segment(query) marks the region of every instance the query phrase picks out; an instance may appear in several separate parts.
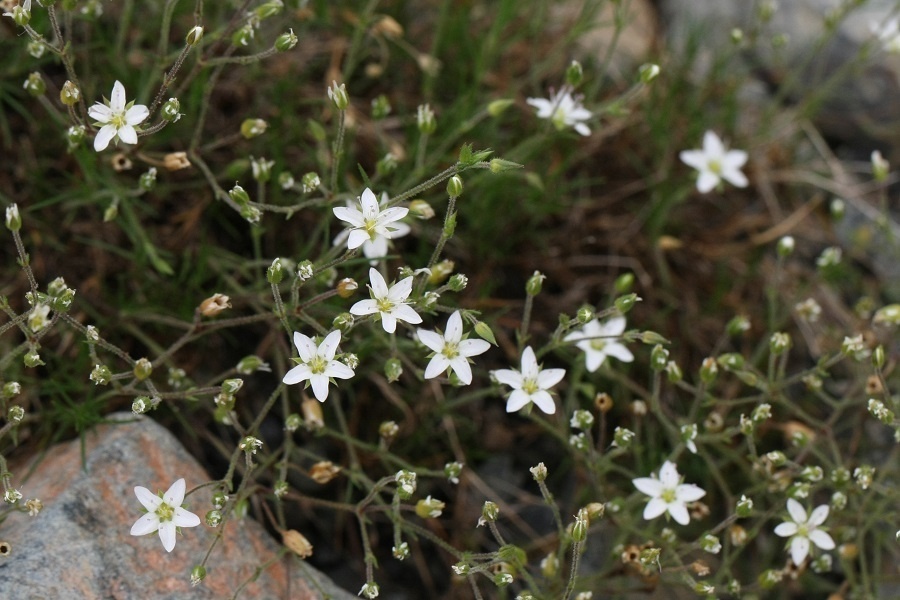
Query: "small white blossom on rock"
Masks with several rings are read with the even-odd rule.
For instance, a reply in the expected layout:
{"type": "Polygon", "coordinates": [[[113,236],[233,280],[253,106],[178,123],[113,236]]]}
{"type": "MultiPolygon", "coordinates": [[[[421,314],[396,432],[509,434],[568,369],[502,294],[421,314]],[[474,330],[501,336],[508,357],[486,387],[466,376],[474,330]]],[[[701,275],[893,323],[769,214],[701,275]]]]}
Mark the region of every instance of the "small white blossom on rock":
{"type": "Polygon", "coordinates": [[[370,291],[373,298],[356,302],[350,309],[351,314],[359,316],[377,313],[381,319],[384,330],[389,333],[395,333],[397,321],[401,320],[414,324],[422,323],[422,318],[406,301],[412,290],[413,276],[406,277],[389,288],[381,274],[375,268],[370,268],[370,291]]]}
{"type": "Polygon", "coordinates": [[[627,348],[616,339],[625,331],[626,321],[624,317],[615,317],[602,324],[596,319],[589,322],[581,329],[571,332],[565,336],[564,341],[574,341],[579,349],[584,350],[587,369],[591,372],[596,371],[605,361],[610,356],[624,362],[633,362],[634,356],[627,348]]]}
{"type": "MultiPolygon", "coordinates": [[[[388,240],[406,236],[410,231],[410,227],[404,223],[397,222],[408,214],[409,209],[404,207],[393,207],[382,210],[375,194],[367,187],[359,198],[359,206],[333,207],[333,212],[339,219],[351,225],[335,238],[334,245],[339,245],[346,242],[348,249],[352,250],[361,247],[364,255],[373,261],[385,257],[388,253],[388,240]]],[[[382,195],[382,200],[386,201],[386,196],[382,195]]]]}
{"type": "Polygon", "coordinates": [[[707,193],[720,184],[723,179],[738,187],[744,187],[748,186],[748,180],[740,169],[747,162],[748,154],[742,150],[727,150],[719,137],[713,131],[707,131],[704,136],[702,149],[682,151],[679,155],[684,163],[698,171],[697,188],[700,193],[707,193]]]}
{"type": "Polygon", "coordinates": [[[591,132],[585,122],[592,118],[592,113],[583,107],[579,99],[573,97],[571,88],[565,86],[548,99],[540,98],[528,98],[527,103],[537,109],[537,117],[545,119],[549,119],[558,130],[570,127],[583,136],[589,136],[591,132]]]}
{"type": "Polygon", "coordinates": [[[176,543],[176,532],[178,527],[193,527],[200,524],[199,516],[181,507],[185,494],[185,480],[182,478],[173,483],[171,487],[161,496],[155,495],[146,488],[138,485],[134,489],[137,498],[148,512],[137,520],[131,529],[131,535],[141,536],[158,531],[161,540],[166,551],[171,553],[176,543]]]}
{"type": "Polygon", "coordinates": [[[293,340],[300,357],[292,359],[298,364],[284,375],[283,382],[290,385],[308,380],[310,385],[317,400],[324,402],[328,395],[331,378],[349,379],[353,377],[354,371],[350,367],[334,358],[337,348],[340,343],[341,333],[338,329],[328,334],[321,343],[317,346],[311,338],[298,332],[294,332],[293,340]]]}
{"type": "Polygon", "coordinates": [[[149,108],[144,105],[134,105],[133,101],[126,104],[126,95],[124,87],[120,82],[116,80],[110,97],[106,104],[96,103],[88,109],[89,116],[97,121],[97,125],[102,125],[94,140],[94,150],[99,152],[107,148],[109,142],[116,138],[126,144],[136,144],[138,140],[134,126],[140,124],[149,117],[149,108]]]}
{"type": "Polygon", "coordinates": [[[665,461],[659,472],[659,477],[637,478],[631,482],[637,489],[651,498],[645,507],[643,514],[644,520],[651,520],[667,512],[675,521],[682,525],[688,525],[690,518],[686,503],[697,501],[707,493],[697,485],[680,483],[680,476],[675,465],[669,461],[665,461]]]}
{"type": "Polygon", "coordinates": [[[787,507],[791,520],[779,524],[774,531],[777,536],[790,538],[788,546],[792,561],[798,566],[802,565],[809,553],[811,542],[823,550],[831,550],[835,548],[835,542],[831,537],[821,526],[827,518],[830,510],[827,505],[819,505],[808,517],[806,511],[799,502],[792,498],[787,500],[787,507]]]}
{"type": "Polygon", "coordinates": [[[486,340],[472,339],[463,339],[463,323],[459,311],[455,311],[448,319],[443,335],[433,331],[418,329],[417,336],[420,341],[435,353],[426,368],[424,375],[425,379],[435,378],[443,373],[449,368],[456,374],[462,384],[469,385],[472,381],[472,372],[467,358],[485,353],[491,346],[486,340]]]}
{"type": "Polygon", "coordinates": [[[556,410],[556,405],[548,390],[561,381],[565,374],[565,369],[558,368],[550,369],[541,369],[532,348],[528,345],[522,353],[521,362],[521,371],[509,369],[502,369],[491,372],[498,382],[510,386],[512,390],[507,401],[506,412],[516,412],[532,402],[546,414],[553,414],[556,410]]]}

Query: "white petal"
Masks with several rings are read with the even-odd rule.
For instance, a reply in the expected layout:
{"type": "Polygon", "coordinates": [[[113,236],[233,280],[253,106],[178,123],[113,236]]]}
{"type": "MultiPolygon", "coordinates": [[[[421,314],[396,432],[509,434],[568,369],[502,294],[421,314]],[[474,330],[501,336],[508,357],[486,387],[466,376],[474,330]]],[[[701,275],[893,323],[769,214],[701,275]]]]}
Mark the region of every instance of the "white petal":
{"type": "Polygon", "coordinates": [[[721,162],[723,169],[727,170],[732,169],[738,170],[748,161],[748,152],[741,150],[731,150],[726,153],[721,162]]]}
{"type": "Polygon", "coordinates": [[[824,523],[827,518],[829,514],[830,509],[828,505],[820,505],[813,510],[807,522],[811,526],[818,526],[824,523]]]}
{"type": "Polygon", "coordinates": [[[590,136],[591,132],[588,126],[583,123],[578,123],[574,125],[574,130],[580,134],[580,135],[585,136],[590,136]]]}
{"type": "Polygon", "coordinates": [[[160,524],[159,531],[159,536],[166,551],[170,552],[174,549],[176,542],[176,525],[171,521],[160,524]]]}
{"type": "Polygon", "coordinates": [[[162,500],[171,507],[180,507],[184,498],[186,487],[185,480],[182,478],[172,484],[170,487],[165,493],[162,500]]]}
{"type": "Polygon", "coordinates": [[[409,210],[408,208],[398,207],[393,207],[385,210],[380,213],[377,220],[382,227],[383,225],[397,221],[403,218],[408,214],[409,210]]]}
{"type": "Polygon", "coordinates": [[[285,374],[283,378],[283,383],[290,385],[297,384],[310,378],[312,374],[311,369],[308,364],[302,364],[294,367],[285,374]]]}
{"type": "Polygon", "coordinates": [[[697,188],[700,193],[707,193],[714,189],[718,185],[721,180],[720,177],[711,171],[707,170],[701,171],[697,180],[697,188]]]}
{"type": "Polygon", "coordinates": [[[565,369],[557,368],[552,369],[546,369],[541,371],[537,379],[538,387],[545,390],[554,386],[562,380],[566,373],[565,369]]]}
{"type": "Polygon", "coordinates": [[[781,537],[789,537],[795,535],[799,529],[796,523],[792,522],[783,522],[777,526],[774,530],[775,534],[781,537]]]}
{"type": "Polygon", "coordinates": [[[385,332],[393,334],[396,330],[397,322],[396,318],[390,313],[386,312],[381,312],[382,325],[385,332]]]}
{"type": "Polygon", "coordinates": [[[423,375],[424,379],[431,379],[443,374],[450,365],[450,361],[442,354],[436,354],[429,362],[423,375]]]}
{"type": "Polygon", "coordinates": [[[693,502],[705,496],[706,494],[705,490],[694,484],[682,484],[677,486],[676,491],[676,499],[680,502],[693,502]]]}
{"type": "Polygon", "coordinates": [[[479,355],[490,349],[490,343],[484,340],[474,339],[467,339],[459,342],[457,346],[460,355],[464,357],[470,357],[479,355]]]}
{"type": "Polygon", "coordinates": [[[135,144],[139,141],[135,129],[130,125],[126,124],[118,128],[117,133],[118,137],[123,143],[130,144],[135,144]]]}
{"type": "Polygon", "coordinates": [[[124,110],[126,103],[126,93],[123,85],[117,80],[114,84],[110,99],[110,109],[114,112],[121,112],[124,110]]]}
{"type": "Polygon", "coordinates": [[[703,142],[703,150],[709,158],[721,158],[725,153],[724,143],[720,139],[713,131],[709,130],[705,132],[703,142]]]}
{"type": "Polygon", "coordinates": [[[294,332],[293,340],[299,356],[303,362],[310,362],[315,356],[317,351],[317,347],[311,338],[299,332],[294,332]]]}
{"type": "Polygon", "coordinates": [[[159,527],[159,520],[157,515],[151,512],[143,515],[134,523],[131,529],[130,534],[134,536],[142,536],[157,531],[159,527]]]}
{"type": "Polygon", "coordinates": [[[374,240],[370,238],[363,242],[362,247],[363,253],[365,257],[372,260],[372,265],[376,264],[378,259],[385,257],[388,253],[388,242],[386,237],[381,235],[377,235],[374,240]]]}
{"type": "Polygon", "coordinates": [[[699,171],[706,169],[707,163],[707,157],[701,150],[686,150],[679,153],[679,159],[687,165],[699,171]]]}
{"type": "Polygon", "coordinates": [[[669,489],[673,489],[677,487],[679,483],[680,477],[675,464],[667,460],[664,463],[660,469],[659,474],[659,478],[664,487],[669,489]]]}
{"type": "Polygon", "coordinates": [[[181,507],[177,507],[174,512],[173,519],[174,524],[179,527],[194,527],[200,525],[200,518],[195,514],[181,507]]]}
{"type": "Polygon", "coordinates": [[[471,384],[472,380],[472,373],[471,368],[467,360],[462,356],[457,356],[449,361],[449,366],[456,374],[461,383],[465,385],[471,384]]]}
{"type": "Polygon", "coordinates": [[[531,346],[527,346],[524,350],[521,357],[521,372],[523,377],[527,379],[536,379],[540,371],[535,354],[531,346]]]}
{"type": "Polygon", "coordinates": [[[395,222],[385,226],[389,234],[387,237],[391,239],[396,239],[405,236],[411,232],[411,227],[404,223],[399,222],[395,222]]]}
{"type": "Polygon", "coordinates": [[[418,329],[416,334],[421,343],[433,351],[439,353],[444,349],[445,343],[444,337],[435,332],[422,329],[418,329]]]}
{"type": "Polygon", "coordinates": [[[353,377],[355,373],[349,366],[339,361],[331,361],[326,367],[324,374],[327,377],[342,379],[349,379],[353,377]]]}
{"type": "Polygon", "coordinates": [[[625,331],[626,325],[626,319],[623,317],[615,317],[610,319],[598,328],[597,334],[601,336],[612,337],[620,336],[625,331]]]}
{"type": "Polygon", "coordinates": [[[151,512],[155,511],[162,502],[162,499],[158,496],[154,494],[148,489],[142,486],[135,486],[134,491],[136,496],[145,509],[151,512]]]}
{"type": "Polygon", "coordinates": [[[795,565],[799,566],[802,565],[809,552],[810,543],[809,538],[797,536],[792,539],[790,543],[790,551],[791,557],[795,565]]]}
{"type": "Polygon", "coordinates": [[[314,374],[310,376],[310,382],[314,395],[319,402],[324,402],[327,398],[329,390],[329,378],[323,374],[314,374]]]}
{"type": "Polygon", "coordinates": [[[367,187],[360,196],[360,203],[364,218],[368,218],[373,217],[380,212],[378,201],[374,193],[367,187]]]}
{"type": "Polygon", "coordinates": [[[749,182],[745,175],[739,170],[736,169],[732,170],[723,170],[721,177],[733,185],[740,188],[747,187],[749,182]]]}
{"type": "Polygon", "coordinates": [[[556,406],[551,395],[547,392],[543,390],[540,390],[531,394],[531,401],[546,414],[554,414],[556,411],[556,406]]]}
{"type": "Polygon", "coordinates": [[[110,124],[106,124],[97,133],[94,140],[94,149],[98,152],[105,150],[111,140],[115,137],[117,130],[115,126],[110,124]]]}
{"type": "Polygon", "coordinates": [[[787,501],[787,509],[793,521],[798,524],[803,524],[807,523],[807,515],[806,511],[798,501],[790,497],[787,501]]]}
{"type": "Polygon", "coordinates": [[[510,369],[502,369],[493,371],[493,376],[499,383],[507,385],[514,389],[521,389],[524,382],[522,375],[518,371],[510,369]]]}
{"type": "Polygon", "coordinates": [[[341,340],[341,330],[336,330],[331,332],[327,335],[319,346],[317,351],[317,355],[329,361],[333,359],[341,340]]]}
{"type": "Polygon", "coordinates": [[[352,250],[357,248],[361,246],[364,242],[370,239],[369,234],[365,230],[359,229],[355,229],[350,232],[347,243],[348,249],[352,250]]]}
{"type": "Polygon", "coordinates": [[[601,365],[605,362],[606,356],[605,352],[594,350],[595,349],[586,350],[582,348],[585,352],[586,366],[589,372],[594,372],[598,370],[601,365]]]}
{"type": "Polygon", "coordinates": [[[603,352],[607,355],[615,358],[622,362],[631,362],[634,360],[634,356],[628,348],[621,344],[615,342],[611,343],[607,343],[604,347],[603,352]]]}
{"type": "Polygon", "coordinates": [[[514,390],[509,396],[507,401],[506,412],[510,413],[515,412],[523,408],[530,400],[529,395],[520,390],[514,390]]]}
{"type": "Polygon", "coordinates": [[[349,310],[352,315],[363,316],[379,312],[378,303],[375,299],[367,299],[356,302],[349,310]]]}
{"type": "Polygon", "coordinates": [[[662,484],[658,479],[647,477],[633,479],[632,482],[636,489],[645,494],[652,497],[660,497],[664,488],[662,484]]]}
{"type": "Polygon", "coordinates": [[[112,113],[106,105],[100,103],[96,103],[88,109],[88,115],[95,120],[102,123],[108,123],[112,117],[112,113]]]}
{"type": "Polygon", "coordinates": [[[672,503],[667,506],[668,512],[676,522],[682,525],[688,525],[690,520],[689,514],[684,504],[680,503],[672,503]]]}
{"type": "Polygon", "coordinates": [[[355,208],[345,207],[334,207],[332,210],[336,217],[337,217],[341,220],[349,223],[355,227],[363,227],[365,223],[361,212],[355,208]]]}
{"type": "Polygon", "coordinates": [[[410,306],[406,304],[397,305],[392,312],[392,315],[396,318],[412,324],[418,324],[422,322],[421,316],[410,306]]]}
{"type": "Polygon", "coordinates": [[[370,284],[374,298],[387,298],[389,294],[389,289],[382,275],[374,268],[370,268],[369,274],[370,284]]]}
{"type": "Polygon", "coordinates": [[[413,277],[411,276],[403,279],[392,286],[387,296],[394,302],[401,302],[407,299],[412,290],[413,282],[413,277]]]}
{"type": "Polygon", "coordinates": [[[540,118],[546,118],[552,114],[553,109],[553,105],[549,100],[542,98],[528,98],[526,102],[537,109],[537,116],[540,118]]]}
{"type": "Polygon", "coordinates": [[[449,316],[447,323],[444,338],[447,342],[456,343],[460,341],[463,331],[462,319],[459,311],[455,311],[449,316]]]}
{"type": "Polygon", "coordinates": [[[643,512],[643,518],[646,520],[651,520],[661,515],[666,512],[667,506],[666,502],[659,498],[652,498],[647,504],[643,512]]]}
{"type": "Polygon", "coordinates": [[[809,538],[815,545],[824,550],[831,550],[835,548],[835,542],[827,532],[820,530],[815,530],[809,533],[809,538]]]}
{"type": "Polygon", "coordinates": [[[143,105],[134,105],[125,112],[125,122],[129,125],[137,125],[139,124],[149,117],[149,110],[147,106],[143,105]]]}

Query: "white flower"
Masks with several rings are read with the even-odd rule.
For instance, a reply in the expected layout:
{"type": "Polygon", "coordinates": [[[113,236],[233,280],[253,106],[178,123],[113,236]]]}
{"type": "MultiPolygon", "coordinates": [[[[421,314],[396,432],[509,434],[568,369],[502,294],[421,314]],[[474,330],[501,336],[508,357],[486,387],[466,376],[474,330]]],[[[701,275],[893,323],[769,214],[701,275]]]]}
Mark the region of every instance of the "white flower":
{"type": "Polygon", "coordinates": [[[900,53],[900,19],[895,17],[890,19],[883,23],[872,22],[870,26],[872,31],[881,43],[882,47],[888,52],[893,53],[900,53]]]}
{"type": "Polygon", "coordinates": [[[720,184],[722,179],[738,187],[745,187],[749,184],[747,179],[740,169],[748,161],[748,154],[741,150],[726,150],[724,144],[713,131],[705,131],[702,150],[684,150],[679,155],[683,163],[699,171],[697,182],[697,188],[700,193],[707,193],[720,184]]]}
{"type": "Polygon", "coordinates": [[[30,18],[31,8],[31,0],[24,0],[24,1],[15,6],[10,9],[10,12],[6,12],[1,16],[7,16],[13,19],[18,23],[22,18],[27,23],[30,18]]]}
{"type": "Polygon", "coordinates": [[[787,500],[787,508],[792,520],[781,523],[775,528],[774,533],[781,537],[790,537],[789,548],[792,561],[799,567],[804,561],[809,553],[811,542],[823,550],[831,550],[835,548],[835,542],[827,532],[820,528],[828,516],[830,508],[826,505],[821,505],[815,508],[807,519],[807,512],[799,502],[792,498],[787,500]]]}
{"type": "Polygon", "coordinates": [[[138,140],[134,126],[139,124],[149,117],[149,109],[144,105],[134,105],[133,102],[126,104],[126,96],[124,87],[120,82],[116,81],[107,105],[96,103],[88,109],[89,116],[103,125],[96,135],[94,142],[94,150],[99,152],[107,148],[109,142],[115,138],[127,144],[136,144],[138,140]]]}
{"type": "MultiPolygon", "coordinates": [[[[334,240],[334,246],[346,242],[349,251],[362,246],[363,255],[374,260],[382,258],[388,254],[388,240],[405,236],[411,231],[407,224],[396,222],[408,215],[409,209],[402,207],[392,207],[381,210],[376,195],[367,187],[359,198],[359,208],[352,206],[333,208],[333,213],[341,220],[349,223],[350,227],[341,232],[334,240]]],[[[382,202],[386,202],[387,198],[383,193],[382,202]]]]}
{"type": "Polygon", "coordinates": [[[583,107],[580,101],[572,96],[570,87],[565,86],[548,99],[540,98],[528,98],[527,103],[537,109],[537,117],[551,120],[557,129],[561,130],[567,127],[572,127],[580,134],[584,136],[590,135],[590,130],[584,122],[593,117],[592,113],[583,107]]]}
{"type": "Polygon", "coordinates": [[[427,366],[424,375],[424,379],[431,379],[443,373],[449,368],[455,372],[461,383],[468,386],[472,380],[472,373],[468,361],[469,357],[479,355],[487,351],[491,347],[487,341],[462,339],[463,325],[459,311],[455,311],[448,319],[444,335],[418,328],[417,337],[422,343],[436,353],[427,366]]]}
{"type": "Polygon", "coordinates": [[[412,290],[413,276],[406,277],[389,288],[381,274],[375,268],[370,268],[370,291],[373,298],[356,302],[350,309],[351,314],[359,316],[379,313],[384,330],[389,333],[395,333],[397,320],[401,320],[414,324],[422,323],[422,317],[410,306],[405,302],[412,290]]]}
{"type": "Polygon", "coordinates": [[[644,509],[643,516],[645,520],[651,520],[667,512],[677,522],[682,525],[687,525],[690,519],[686,503],[697,501],[707,493],[701,488],[693,484],[681,484],[679,474],[675,465],[669,461],[665,461],[659,472],[659,480],[653,477],[647,478],[637,478],[632,481],[633,485],[641,492],[651,497],[644,509]]]}
{"type": "Polygon", "coordinates": [[[312,339],[298,332],[294,332],[293,340],[300,358],[291,359],[299,364],[285,374],[283,382],[289,385],[308,380],[315,396],[322,403],[328,397],[330,378],[348,379],[354,376],[354,371],[349,366],[334,359],[335,354],[341,338],[341,333],[338,329],[328,334],[317,348],[312,339]]]}
{"type": "Polygon", "coordinates": [[[565,374],[565,369],[558,368],[550,369],[540,369],[532,347],[528,346],[522,353],[521,362],[521,371],[506,369],[497,370],[492,373],[500,383],[510,386],[513,390],[508,397],[506,411],[511,412],[520,410],[530,402],[534,402],[545,414],[553,414],[556,410],[556,405],[548,390],[561,381],[565,374]]]}
{"type": "Polygon", "coordinates": [[[587,369],[591,372],[596,371],[605,361],[607,357],[611,356],[623,362],[631,362],[635,359],[630,351],[616,339],[625,331],[626,321],[624,317],[615,317],[602,324],[595,319],[587,323],[582,329],[574,331],[565,336],[564,341],[576,341],[577,347],[584,351],[587,369]]]}
{"type": "Polygon", "coordinates": [[[132,527],[130,533],[135,536],[142,536],[157,531],[166,551],[171,552],[176,544],[176,532],[178,527],[194,527],[200,524],[200,518],[195,514],[181,507],[185,493],[185,480],[182,478],[173,483],[169,489],[161,497],[150,492],[147,488],[140,486],[135,486],[134,491],[139,501],[148,512],[137,520],[132,527]]]}

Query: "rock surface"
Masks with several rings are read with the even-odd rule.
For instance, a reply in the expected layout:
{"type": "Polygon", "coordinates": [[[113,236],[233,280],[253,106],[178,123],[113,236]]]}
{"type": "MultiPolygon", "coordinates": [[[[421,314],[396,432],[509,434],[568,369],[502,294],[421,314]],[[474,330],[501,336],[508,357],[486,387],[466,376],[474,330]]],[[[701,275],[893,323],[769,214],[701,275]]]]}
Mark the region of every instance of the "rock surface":
{"type": "MultiPolygon", "coordinates": [[[[201,562],[218,531],[204,525],[183,530],[172,553],[166,553],[156,532],[139,538],[130,535],[130,527],[143,513],[132,488],[137,485],[165,491],[175,480],[185,477],[188,491],[211,478],[167,430],[147,418],[118,413],[110,417],[118,423],[101,426],[87,434],[83,466],[79,439],[55,446],[46,454],[19,489],[26,498],[40,498],[45,508],[35,517],[15,512],[1,525],[0,538],[11,546],[10,554],[0,559],[0,595],[6,600],[81,598],[140,599],[199,599],[230,598],[247,582],[237,597],[303,600],[348,600],[355,598],[299,559],[285,557],[263,571],[255,582],[247,583],[258,566],[276,557],[280,547],[257,521],[247,518],[229,522],[207,565],[208,576],[200,586],[192,587],[189,580],[192,567],[201,562]]],[[[186,497],[185,507],[203,517],[210,506],[210,487],[186,497]]],[[[14,469],[15,474],[27,474],[27,466],[14,469]]]]}

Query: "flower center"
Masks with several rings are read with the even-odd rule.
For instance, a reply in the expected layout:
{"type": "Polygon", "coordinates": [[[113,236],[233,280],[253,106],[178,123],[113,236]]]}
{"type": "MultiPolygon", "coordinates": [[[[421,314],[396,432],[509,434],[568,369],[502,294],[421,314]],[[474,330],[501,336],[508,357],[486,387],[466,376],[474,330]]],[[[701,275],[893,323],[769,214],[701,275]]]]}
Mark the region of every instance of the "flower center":
{"type": "Polygon", "coordinates": [[[394,303],[390,300],[386,298],[377,299],[377,305],[379,312],[390,312],[394,307],[394,303]]]}
{"type": "Polygon", "coordinates": [[[118,129],[123,127],[127,124],[126,121],[124,112],[115,112],[111,114],[110,123],[118,129]]]}
{"type": "Polygon", "coordinates": [[[441,352],[445,357],[451,360],[459,355],[457,344],[445,342],[444,347],[441,352]]]}
{"type": "Polygon", "coordinates": [[[809,538],[810,529],[807,524],[798,524],[798,530],[795,535],[799,537],[804,537],[809,538]]]}
{"type": "Polygon", "coordinates": [[[326,369],[328,362],[322,357],[316,355],[308,364],[313,374],[319,374],[323,373],[326,369]]]}
{"type": "Polygon", "coordinates": [[[566,126],[567,116],[567,112],[560,106],[555,109],[553,114],[551,118],[551,121],[557,129],[562,129],[566,126]]]}
{"type": "Polygon", "coordinates": [[[378,219],[370,218],[364,220],[364,228],[370,239],[370,240],[374,241],[377,237],[376,228],[378,224],[378,219]]]}
{"type": "Polygon", "coordinates": [[[601,339],[595,339],[590,341],[590,346],[593,350],[602,351],[605,347],[608,341],[601,339]]]}
{"type": "Polygon", "coordinates": [[[722,172],[722,165],[720,161],[713,159],[708,162],[708,167],[711,172],[719,176],[722,172]]]}
{"type": "Polygon", "coordinates": [[[175,509],[167,503],[163,502],[159,506],[154,513],[158,516],[160,522],[166,522],[171,521],[175,513],[175,509]]]}
{"type": "Polygon", "coordinates": [[[662,490],[660,497],[668,504],[674,503],[677,497],[676,490],[672,488],[667,488],[662,490]]]}
{"type": "Polygon", "coordinates": [[[530,395],[535,393],[539,391],[540,387],[535,379],[529,378],[524,380],[522,388],[523,391],[530,395]]]}

